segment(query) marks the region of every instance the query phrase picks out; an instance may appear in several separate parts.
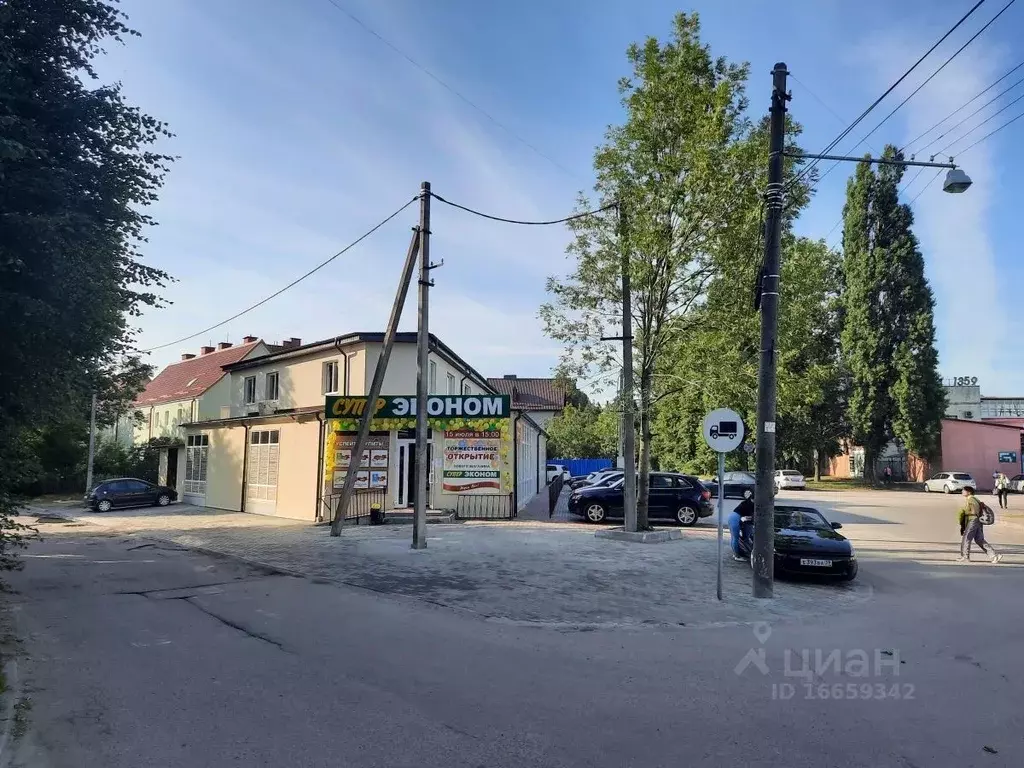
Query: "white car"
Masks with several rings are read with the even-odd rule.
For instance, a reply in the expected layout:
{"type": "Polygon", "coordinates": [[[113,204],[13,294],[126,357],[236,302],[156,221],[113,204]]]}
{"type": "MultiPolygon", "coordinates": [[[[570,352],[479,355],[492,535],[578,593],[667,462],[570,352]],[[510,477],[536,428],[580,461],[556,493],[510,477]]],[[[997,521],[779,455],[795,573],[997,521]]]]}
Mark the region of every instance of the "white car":
{"type": "Polygon", "coordinates": [[[924,483],[924,490],[927,492],[943,492],[948,494],[961,491],[967,486],[977,491],[977,483],[969,473],[961,472],[941,472],[936,474],[924,483]]]}
{"type": "Polygon", "coordinates": [[[774,484],[776,492],[786,489],[793,489],[804,490],[806,486],[805,479],[800,473],[794,470],[776,470],[774,477],[774,484]]]}
{"type": "Polygon", "coordinates": [[[569,479],[570,475],[569,470],[563,465],[553,464],[546,465],[547,481],[549,485],[557,476],[562,475],[563,481],[569,479]]]}
{"type": "Polygon", "coordinates": [[[1024,474],[1019,474],[1009,479],[1009,491],[1017,493],[1024,493],[1024,474]]]}

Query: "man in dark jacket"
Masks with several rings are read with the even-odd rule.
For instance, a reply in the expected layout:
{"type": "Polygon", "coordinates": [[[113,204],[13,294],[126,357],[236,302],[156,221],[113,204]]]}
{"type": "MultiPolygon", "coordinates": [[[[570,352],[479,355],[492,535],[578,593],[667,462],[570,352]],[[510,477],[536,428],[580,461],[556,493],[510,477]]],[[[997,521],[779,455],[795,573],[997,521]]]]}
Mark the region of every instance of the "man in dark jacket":
{"type": "Polygon", "coordinates": [[[746,561],[747,557],[744,552],[741,546],[741,523],[743,517],[753,516],[755,508],[752,495],[749,491],[745,493],[744,498],[730,514],[728,520],[729,527],[730,531],[731,543],[734,559],[740,561],[746,561]]]}

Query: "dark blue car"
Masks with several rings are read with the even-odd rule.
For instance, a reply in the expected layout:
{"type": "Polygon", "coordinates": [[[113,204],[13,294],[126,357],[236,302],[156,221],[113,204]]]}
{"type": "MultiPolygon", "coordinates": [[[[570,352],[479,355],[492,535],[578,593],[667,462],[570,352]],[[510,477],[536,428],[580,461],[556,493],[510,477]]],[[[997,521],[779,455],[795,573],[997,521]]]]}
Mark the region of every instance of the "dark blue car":
{"type": "MultiPolygon", "coordinates": [[[[693,526],[699,519],[712,515],[713,508],[710,502],[710,494],[696,477],[672,473],[651,472],[649,484],[649,519],[671,520],[680,525],[693,526]]],[[[623,490],[624,479],[620,478],[608,486],[584,486],[573,490],[569,498],[569,512],[581,515],[589,522],[600,523],[609,519],[622,518],[624,513],[623,490]]]]}

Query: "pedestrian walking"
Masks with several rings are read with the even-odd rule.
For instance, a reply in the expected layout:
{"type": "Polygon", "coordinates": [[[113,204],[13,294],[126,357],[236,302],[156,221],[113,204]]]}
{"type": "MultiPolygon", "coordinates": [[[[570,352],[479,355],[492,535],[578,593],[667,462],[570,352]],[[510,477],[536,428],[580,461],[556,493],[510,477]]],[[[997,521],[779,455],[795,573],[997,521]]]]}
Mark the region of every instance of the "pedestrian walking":
{"type": "Polygon", "coordinates": [[[995,486],[1000,508],[1003,509],[1008,509],[1009,481],[1005,474],[999,473],[995,486]]]}
{"type": "Polygon", "coordinates": [[[742,544],[742,518],[746,516],[754,516],[755,508],[751,492],[745,492],[744,498],[730,514],[728,519],[731,546],[734,560],[745,562],[748,558],[745,554],[742,544]]]}
{"type": "Polygon", "coordinates": [[[886,466],[884,470],[884,482],[887,486],[891,484],[892,476],[892,471],[890,466],[886,466]]]}
{"type": "Polygon", "coordinates": [[[983,511],[983,504],[977,499],[973,488],[965,487],[963,491],[964,505],[960,508],[958,517],[962,534],[959,562],[970,562],[971,545],[976,543],[989,557],[991,563],[998,563],[1002,558],[989,543],[985,540],[982,521],[983,511]]]}

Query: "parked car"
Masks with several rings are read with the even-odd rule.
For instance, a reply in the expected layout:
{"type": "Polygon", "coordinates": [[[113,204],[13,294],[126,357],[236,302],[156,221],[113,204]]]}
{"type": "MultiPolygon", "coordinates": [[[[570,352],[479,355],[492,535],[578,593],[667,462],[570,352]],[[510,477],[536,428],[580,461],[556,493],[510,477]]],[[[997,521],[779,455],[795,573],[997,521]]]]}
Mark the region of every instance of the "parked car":
{"type": "MultiPolygon", "coordinates": [[[[724,489],[724,499],[743,499],[749,494],[753,495],[756,484],[756,477],[750,472],[735,471],[723,473],[724,489]]],[[[712,498],[717,498],[718,480],[717,475],[705,484],[710,493],[712,498]]]]}
{"type": "Polygon", "coordinates": [[[105,481],[96,486],[86,497],[86,501],[94,511],[106,512],[115,507],[147,506],[152,505],[166,506],[177,499],[177,492],[172,488],[158,485],[136,478],[119,478],[105,481]]]}
{"type": "MultiPolygon", "coordinates": [[[[670,519],[682,525],[693,526],[701,518],[710,516],[713,512],[709,491],[694,477],[680,474],[655,472],[650,474],[649,497],[649,518],[654,519],[670,519]]],[[[609,483],[585,486],[575,489],[569,496],[569,511],[583,516],[588,522],[600,523],[613,518],[620,518],[624,515],[623,477],[618,477],[609,483]]]]}
{"type": "Polygon", "coordinates": [[[623,473],[622,469],[612,468],[597,471],[584,476],[574,476],[569,479],[568,484],[571,488],[575,488],[598,483],[610,476],[617,476],[621,477],[623,473]]]}
{"type": "Polygon", "coordinates": [[[1009,491],[1016,493],[1024,493],[1024,474],[1018,474],[1009,479],[1009,491]]]}
{"type": "Polygon", "coordinates": [[[549,464],[546,466],[547,480],[548,485],[553,481],[555,477],[561,475],[564,481],[570,479],[570,474],[568,470],[564,465],[554,464],[549,464]]]}
{"type": "MultiPolygon", "coordinates": [[[[775,507],[774,524],[774,545],[775,549],[774,568],[775,574],[804,574],[832,577],[847,581],[854,580],[858,571],[858,565],[852,545],[838,530],[842,527],[840,523],[830,523],[818,510],[808,507],[782,505],[775,507]]],[[[740,550],[749,558],[753,548],[753,518],[748,516],[741,519],[740,550]]]]}
{"type": "Polygon", "coordinates": [[[776,492],[786,489],[791,489],[804,490],[806,487],[805,479],[802,474],[795,470],[776,470],[774,477],[774,484],[776,492]]]}
{"type": "Polygon", "coordinates": [[[936,474],[924,483],[924,490],[927,492],[943,492],[948,494],[961,491],[967,486],[977,491],[977,483],[969,473],[961,472],[941,472],[936,474]]]}

